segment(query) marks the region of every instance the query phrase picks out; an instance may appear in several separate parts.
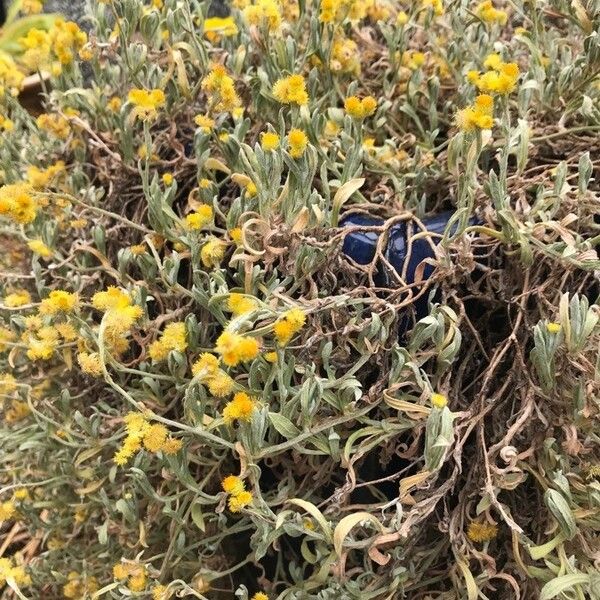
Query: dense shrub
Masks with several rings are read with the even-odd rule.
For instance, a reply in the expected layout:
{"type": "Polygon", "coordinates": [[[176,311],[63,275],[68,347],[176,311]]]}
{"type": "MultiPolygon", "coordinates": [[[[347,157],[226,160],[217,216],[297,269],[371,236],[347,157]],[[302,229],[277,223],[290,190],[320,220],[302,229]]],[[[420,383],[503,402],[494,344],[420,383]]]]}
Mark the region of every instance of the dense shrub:
{"type": "MultiPolygon", "coordinates": [[[[23,35],[0,59],[2,302],[1,310],[0,593],[1,598],[136,598],[371,599],[597,598],[600,514],[598,242],[600,154],[600,11],[594,0],[447,2],[234,0],[230,17],[209,17],[205,3],[192,0],[106,0],[94,5],[89,36],[63,19],[23,35]],[[429,241],[429,257],[411,272],[395,269],[386,245],[399,223],[407,226],[409,264],[418,240],[429,241]],[[24,110],[19,97],[25,75],[44,73],[43,113],[24,110]],[[367,264],[341,251],[348,234],[379,239],[373,260],[367,264]],[[418,224],[447,210],[452,214],[443,235],[425,234],[418,224]],[[373,225],[343,224],[349,214],[377,217],[373,225]]],[[[22,9],[35,12],[39,3],[24,1],[22,9]]]]}

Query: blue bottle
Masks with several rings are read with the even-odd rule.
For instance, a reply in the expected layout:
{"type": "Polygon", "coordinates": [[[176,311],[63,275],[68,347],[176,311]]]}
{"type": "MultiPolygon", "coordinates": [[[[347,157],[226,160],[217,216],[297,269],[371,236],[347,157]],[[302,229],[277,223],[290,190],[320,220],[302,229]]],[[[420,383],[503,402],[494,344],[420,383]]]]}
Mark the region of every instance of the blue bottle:
{"type": "MultiPolygon", "coordinates": [[[[383,255],[400,275],[406,269],[404,281],[409,285],[415,283],[417,269],[424,260],[435,258],[434,246],[440,242],[441,236],[424,236],[414,240],[413,235],[425,231],[442,236],[454,212],[445,212],[422,220],[422,227],[416,220],[405,220],[389,228],[387,245],[383,250],[383,255]],[[412,238],[412,242],[409,249],[409,240],[412,238]]],[[[365,265],[373,262],[380,233],[356,231],[347,234],[344,240],[343,252],[357,263],[365,265]]],[[[378,226],[384,223],[383,219],[367,216],[363,214],[350,214],[341,220],[341,226],[378,226]]],[[[393,286],[395,279],[386,275],[383,265],[378,265],[374,280],[376,285],[384,287],[393,286]]],[[[417,320],[428,314],[428,300],[426,295],[414,302],[417,320]]],[[[420,280],[426,282],[436,269],[433,265],[424,264],[420,280]]],[[[468,224],[473,225],[479,221],[473,217],[468,224]]],[[[455,233],[458,223],[452,225],[451,233],[455,233]]],[[[413,289],[416,294],[419,289],[413,289]]]]}

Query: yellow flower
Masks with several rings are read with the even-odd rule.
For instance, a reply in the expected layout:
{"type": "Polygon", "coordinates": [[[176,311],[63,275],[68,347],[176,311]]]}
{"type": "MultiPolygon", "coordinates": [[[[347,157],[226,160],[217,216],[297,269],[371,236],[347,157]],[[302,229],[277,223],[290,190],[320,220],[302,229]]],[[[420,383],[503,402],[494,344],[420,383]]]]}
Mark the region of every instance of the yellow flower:
{"type": "Polygon", "coordinates": [[[226,243],[216,237],[212,237],[202,248],[200,253],[200,257],[203,265],[208,268],[220,266],[219,265],[224,257],[226,247],[226,243]]]}
{"type": "Polygon", "coordinates": [[[9,579],[14,581],[17,585],[22,587],[31,584],[31,579],[26,572],[24,567],[15,563],[14,558],[2,557],[0,560],[0,585],[4,585],[9,579]]]}
{"type": "Polygon", "coordinates": [[[79,304],[78,294],[74,293],[70,293],[63,290],[53,290],[49,295],[47,299],[42,300],[39,310],[41,314],[55,315],[60,312],[71,312],[77,308],[79,304]]]}
{"type": "Polygon", "coordinates": [[[255,299],[239,293],[230,293],[228,301],[228,310],[237,316],[250,312],[256,309],[257,303],[255,299]]]}
{"type": "Polygon", "coordinates": [[[278,357],[277,352],[272,351],[264,354],[264,358],[270,363],[276,363],[278,359],[278,357]]]}
{"type": "Polygon", "coordinates": [[[94,577],[87,577],[75,572],[70,572],[67,577],[68,581],[63,588],[63,594],[67,599],[79,600],[90,597],[100,588],[97,579],[94,577]]]}
{"type": "Polygon", "coordinates": [[[125,292],[111,285],[106,291],[98,292],[92,297],[92,305],[106,314],[104,318],[106,329],[112,336],[122,334],[133,326],[133,325],[143,314],[142,308],[133,304],[130,296],[125,292]]]}
{"type": "Polygon", "coordinates": [[[228,502],[229,510],[233,513],[241,512],[240,511],[251,503],[253,499],[251,492],[247,491],[243,491],[236,495],[230,497],[228,502]]]}
{"type": "Polygon", "coordinates": [[[215,121],[208,116],[199,114],[194,117],[194,121],[197,126],[205,133],[209,133],[213,129],[215,125],[215,121]]]}
{"type": "Polygon", "coordinates": [[[16,381],[13,375],[6,373],[0,373],[0,394],[4,395],[8,395],[17,389],[16,381]]]}
{"type": "Polygon", "coordinates": [[[251,600],[269,600],[269,599],[268,595],[262,592],[257,592],[252,596],[251,600]]]}
{"type": "Polygon", "coordinates": [[[14,502],[11,500],[8,501],[0,502],[0,525],[4,521],[8,521],[14,517],[16,513],[16,508],[14,502]]]}
{"type": "Polygon", "coordinates": [[[120,111],[122,105],[122,101],[118,96],[115,96],[111,97],[107,104],[107,107],[110,111],[115,113],[120,111]]]}
{"type": "Polygon", "coordinates": [[[167,186],[171,186],[173,184],[174,178],[172,174],[170,173],[167,173],[163,174],[162,179],[163,183],[167,186]]]}
{"type": "Polygon", "coordinates": [[[184,352],[187,347],[185,322],[175,322],[167,325],[159,340],[152,343],[149,348],[149,354],[151,359],[157,361],[164,360],[168,355],[172,351],[184,352]]]}
{"type": "Polygon", "coordinates": [[[78,333],[74,326],[70,323],[66,322],[62,322],[55,325],[56,329],[62,338],[66,341],[73,341],[78,338],[78,333]]]}
{"type": "Polygon", "coordinates": [[[244,392],[239,392],[234,395],[234,399],[227,403],[223,410],[222,416],[226,424],[230,425],[235,421],[243,421],[247,422],[251,420],[257,405],[255,400],[246,393],[244,392]]]}
{"type": "Polygon", "coordinates": [[[202,81],[201,84],[202,89],[206,92],[209,97],[210,102],[214,104],[214,109],[218,112],[230,112],[240,106],[241,102],[235,90],[234,82],[223,65],[216,64],[202,81]]]}
{"type": "Polygon", "coordinates": [[[215,356],[209,353],[203,353],[196,361],[192,367],[192,372],[194,376],[210,376],[216,374],[219,368],[219,359],[215,356]]]}
{"type": "Polygon", "coordinates": [[[58,161],[44,170],[32,165],[27,168],[27,179],[31,186],[37,189],[41,189],[47,187],[54,182],[55,179],[65,171],[65,165],[64,161],[58,161]]]}
{"type": "Polygon", "coordinates": [[[146,431],[143,438],[143,444],[146,450],[153,452],[157,452],[163,447],[168,435],[168,430],[163,424],[153,424],[146,431]]]}
{"type": "Polygon", "coordinates": [[[31,303],[31,297],[28,291],[24,290],[19,290],[14,292],[7,295],[4,299],[4,305],[7,307],[15,308],[31,303]]]}
{"type": "Polygon", "coordinates": [[[306,135],[302,130],[295,128],[291,129],[288,135],[288,142],[290,149],[289,154],[294,158],[300,158],[304,153],[308,144],[308,139],[306,135]]]}
{"type": "Polygon", "coordinates": [[[59,343],[59,335],[57,330],[53,327],[47,326],[38,330],[35,337],[30,334],[28,341],[28,346],[27,355],[30,360],[49,360],[52,356],[59,343]]]}
{"type": "Polygon", "coordinates": [[[228,374],[221,370],[213,375],[205,378],[205,382],[208,386],[209,391],[213,396],[220,397],[228,396],[233,390],[235,386],[235,382],[228,374]]]}
{"type": "Polygon", "coordinates": [[[481,18],[484,21],[489,24],[496,23],[503,25],[507,23],[507,12],[500,10],[494,8],[491,0],[485,0],[478,5],[475,10],[475,14],[481,18]]]}
{"type": "Polygon", "coordinates": [[[442,0],[421,0],[421,4],[423,8],[428,9],[432,9],[435,15],[440,16],[444,14],[444,8],[442,0]]]}
{"type": "Polygon", "coordinates": [[[29,224],[35,219],[38,209],[38,204],[33,195],[33,188],[28,184],[22,183],[0,186],[0,214],[19,224],[29,224]]]}
{"type": "Polygon", "coordinates": [[[242,335],[228,331],[224,331],[219,337],[216,342],[215,351],[220,354],[225,365],[230,366],[235,366],[242,362],[247,362],[257,357],[259,352],[259,345],[257,340],[251,337],[242,335]]]}
{"type": "Polygon", "coordinates": [[[426,61],[426,57],[424,53],[412,50],[408,50],[403,53],[402,58],[402,64],[406,67],[414,71],[422,67],[426,61]]]}
{"type": "Polygon", "coordinates": [[[275,0],[256,0],[255,4],[250,5],[244,8],[243,14],[245,19],[248,24],[258,27],[263,27],[269,30],[277,30],[280,26],[282,21],[282,17],[279,3],[275,0]]]}
{"type": "Polygon", "coordinates": [[[127,579],[127,584],[126,584],[130,591],[136,592],[140,592],[145,589],[147,581],[147,576],[146,567],[142,565],[130,563],[119,563],[113,567],[113,574],[115,579],[122,580],[127,579]]]}
{"type": "Polygon", "coordinates": [[[49,133],[62,140],[65,140],[68,136],[70,132],[69,121],[64,117],[57,114],[49,114],[45,113],[38,116],[36,123],[39,128],[49,133]]]}
{"type": "Polygon", "coordinates": [[[262,132],[261,135],[261,146],[263,150],[268,151],[276,150],[280,144],[280,138],[278,134],[273,132],[262,132]]]}
{"type": "Polygon", "coordinates": [[[552,334],[556,334],[560,332],[561,330],[561,323],[551,322],[546,325],[546,327],[548,332],[552,334]]]}
{"type": "Polygon", "coordinates": [[[153,119],[157,117],[158,113],[158,109],[164,106],[166,100],[164,92],[159,89],[148,90],[138,89],[132,89],[128,95],[128,100],[134,107],[132,114],[134,118],[147,119],[153,119]]]}
{"type": "Polygon", "coordinates": [[[100,358],[98,354],[94,353],[80,352],[77,356],[77,360],[80,367],[83,372],[91,376],[95,377],[99,377],[103,374],[100,358]]]}
{"type": "Polygon", "coordinates": [[[280,79],[274,84],[272,92],[276,100],[284,104],[290,104],[294,103],[298,105],[306,105],[309,99],[307,94],[305,80],[302,75],[297,74],[280,79]]]}
{"type": "Polygon", "coordinates": [[[193,213],[188,214],[185,219],[185,225],[188,230],[200,230],[210,223],[213,219],[213,210],[211,206],[207,205],[202,205],[193,213]]]}
{"type": "Polygon", "coordinates": [[[13,59],[9,54],[3,53],[0,57],[0,97],[6,89],[11,95],[16,96],[22,88],[25,75],[17,66],[13,59]]]}
{"type": "Polygon", "coordinates": [[[48,32],[40,29],[32,28],[27,31],[27,35],[18,40],[24,51],[21,57],[21,62],[32,72],[42,70],[47,67],[50,61],[51,45],[51,38],[48,32]]]}
{"type": "Polygon", "coordinates": [[[407,24],[409,20],[409,17],[406,12],[402,11],[400,11],[397,16],[396,21],[397,25],[399,26],[403,26],[407,24]]]}
{"type": "Polygon", "coordinates": [[[433,393],[431,396],[431,404],[435,407],[440,409],[444,408],[447,404],[447,400],[446,396],[443,395],[438,393],[433,393]]]}
{"type": "Polygon", "coordinates": [[[352,96],[345,99],[345,111],[352,117],[358,119],[363,119],[371,115],[375,112],[377,105],[377,101],[371,96],[364,97],[361,101],[357,96],[352,96]]]}
{"type": "Polygon", "coordinates": [[[52,250],[47,246],[45,245],[43,241],[35,239],[37,240],[32,240],[28,242],[28,246],[30,250],[42,257],[45,258],[51,257],[53,254],[52,250]]]}
{"type": "Polygon", "coordinates": [[[229,475],[223,479],[222,484],[222,488],[226,493],[234,495],[238,495],[245,490],[244,482],[238,477],[233,475],[229,475]]]}
{"type": "Polygon", "coordinates": [[[238,33],[238,29],[232,16],[227,17],[213,17],[205,19],[204,24],[204,31],[207,38],[212,40],[217,39],[220,35],[227,37],[233,36],[238,33]]]}
{"type": "Polygon", "coordinates": [[[497,525],[486,522],[478,522],[474,521],[469,524],[467,534],[468,538],[472,541],[477,542],[484,542],[489,541],[497,536],[498,530],[497,525]]]}
{"type": "Polygon", "coordinates": [[[67,22],[59,18],[50,32],[50,37],[54,53],[57,57],[62,65],[67,65],[73,62],[75,54],[80,51],[87,42],[87,34],[81,30],[77,24],[71,21],[67,22]]]}
{"type": "Polygon", "coordinates": [[[292,338],[303,326],[306,320],[306,314],[300,308],[294,308],[285,312],[282,316],[274,325],[274,334],[280,346],[286,345],[292,338]]]}
{"type": "Polygon", "coordinates": [[[167,600],[171,597],[171,593],[168,589],[168,587],[161,584],[158,584],[153,587],[152,592],[152,600],[167,600]]]}

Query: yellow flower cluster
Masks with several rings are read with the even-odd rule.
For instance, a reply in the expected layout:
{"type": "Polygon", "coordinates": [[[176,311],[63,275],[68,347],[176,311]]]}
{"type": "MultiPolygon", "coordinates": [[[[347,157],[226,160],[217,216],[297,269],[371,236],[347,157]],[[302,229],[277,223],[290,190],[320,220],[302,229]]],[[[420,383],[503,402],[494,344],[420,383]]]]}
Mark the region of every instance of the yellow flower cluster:
{"type": "MultiPolygon", "coordinates": [[[[3,115],[0,115],[0,128],[5,131],[12,131],[14,128],[14,124],[12,120],[8,118],[3,115]]],[[[2,95],[2,90],[0,86],[0,98],[2,95]]]]}
{"type": "Polygon", "coordinates": [[[202,89],[206,92],[213,109],[218,112],[231,112],[242,104],[235,88],[234,81],[223,65],[215,64],[207,76],[203,78],[201,85],[202,89]]]}
{"type": "Polygon", "coordinates": [[[436,16],[440,16],[444,14],[444,6],[442,0],[421,0],[421,5],[423,9],[427,10],[431,9],[436,16]]]}
{"type": "Polygon", "coordinates": [[[99,354],[92,351],[92,353],[84,352],[80,352],[77,356],[77,360],[80,367],[83,372],[93,377],[100,377],[103,372],[99,354]]]}
{"type": "Polygon", "coordinates": [[[22,224],[29,224],[34,220],[37,214],[38,204],[33,195],[33,189],[29,184],[23,183],[17,183],[0,187],[0,216],[4,216],[17,223],[22,224]]]}
{"type": "Polygon", "coordinates": [[[473,105],[458,111],[455,120],[457,126],[461,129],[469,132],[478,129],[491,129],[493,125],[493,110],[494,106],[492,97],[486,94],[482,94],[477,97],[473,105]]]}
{"type": "Polygon", "coordinates": [[[34,189],[42,189],[52,184],[65,170],[65,165],[64,161],[58,161],[45,169],[40,169],[39,167],[32,165],[27,168],[27,181],[34,189]]]}
{"type": "Polygon", "coordinates": [[[287,344],[292,338],[303,326],[306,320],[306,314],[300,308],[292,308],[284,313],[281,318],[276,321],[274,325],[274,334],[277,340],[278,344],[282,346],[287,344]]]}
{"type": "Polygon", "coordinates": [[[244,9],[243,14],[247,24],[263,28],[272,31],[278,30],[282,22],[282,17],[280,5],[276,0],[256,0],[255,4],[251,4],[244,9]]]}
{"type": "Polygon", "coordinates": [[[360,59],[361,55],[355,41],[349,38],[341,37],[337,37],[334,41],[332,46],[329,67],[332,72],[337,73],[348,73],[356,75],[360,74],[361,70],[361,66],[360,59]]]}
{"type": "Polygon", "coordinates": [[[467,78],[469,82],[473,84],[480,90],[487,93],[495,93],[503,95],[507,95],[516,89],[517,82],[520,74],[518,65],[515,63],[504,63],[497,54],[491,54],[485,59],[484,66],[490,70],[482,74],[477,71],[469,71],[467,78]]]}
{"type": "Polygon", "coordinates": [[[7,295],[4,299],[4,306],[11,308],[20,307],[27,304],[31,303],[31,297],[28,291],[24,290],[17,290],[7,295]]]}
{"type": "Polygon", "coordinates": [[[215,350],[221,357],[225,365],[233,367],[238,365],[239,363],[251,361],[257,357],[259,353],[259,343],[255,338],[228,331],[224,331],[217,340],[215,350]]]}
{"type": "Polygon", "coordinates": [[[26,36],[18,40],[24,51],[21,57],[21,61],[31,72],[40,71],[47,67],[50,60],[51,46],[51,38],[49,32],[39,29],[33,28],[28,31],[26,36]]]}
{"type": "Polygon", "coordinates": [[[128,95],[128,100],[134,107],[132,114],[132,118],[139,118],[143,120],[154,120],[158,115],[158,110],[164,106],[166,100],[164,92],[159,89],[147,90],[135,88],[131,90],[128,95]]]}
{"type": "Polygon", "coordinates": [[[59,333],[56,328],[49,326],[42,326],[36,333],[34,337],[31,333],[28,337],[28,344],[27,357],[31,360],[50,360],[60,341],[59,337],[59,333]]]}
{"type": "Polygon", "coordinates": [[[200,257],[203,265],[208,268],[218,267],[224,256],[227,244],[220,239],[212,236],[203,246],[200,252],[200,257]]]}
{"type": "Polygon", "coordinates": [[[508,15],[505,11],[496,9],[493,5],[492,0],[484,0],[475,8],[475,14],[488,24],[497,23],[501,25],[506,25],[508,15]]]}
{"type": "Polygon", "coordinates": [[[262,132],[261,135],[261,146],[263,150],[267,151],[271,151],[275,150],[279,147],[280,143],[280,137],[277,133],[271,132],[262,132]]]}
{"type": "Polygon", "coordinates": [[[426,56],[424,53],[414,50],[408,50],[402,53],[402,65],[410,70],[415,71],[421,68],[425,64],[426,60],[426,56]]]}
{"type": "Polygon", "coordinates": [[[75,22],[69,22],[59,19],[56,22],[50,33],[52,48],[56,56],[62,65],[67,65],[73,62],[75,55],[87,42],[87,35],[79,27],[75,22]]]}
{"type": "Polygon", "coordinates": [[[257,302],[255,298],[239,293],[234,292],[229,295],[227,307],[229,311],[233,313],[233,315],[237,316],[251,312],[257,308],[257,302]]]}
{"type": "Polygon", "coordinates": [[[39,308],[40,314],[53,315],[60,313],[66,313],[74,311],[79,306],[79,299],[77,293],[72,293],[62,290],[55,290],[50,292],[49,296],[42,301],[39,308]]]}
{"type": "Polygon", "coordinates": [[[14,558],[1,557],[0,560],[0,585],[4,585],[9,580],[14,582],[19,586],[26,586],[30,584],[31,580],[30,576],[26,573],[25,568],[21,565],[16,564],[14,558]]]}
{"type": "Polygon", "coordinates": [[[143,315],[143,311],[141,307],[132,304],[132,299],[128,293],[111,285],[106,291],[98,292],[92,297],[92,305],[97,309],[105,313],[104,319],[106,328],[112,335],[119,335],[124,333],[132,327],[135,322],[143,315]]]}
{"type": "Polygon", "coordinates": [[[68,137],[70,130],[69,124],[67,119],[61,115],[55,114],[43,113],[37,117],[36,123],[39,128],[53,135],[59,139],[64,140],[68,137]]]}
{"type": "Polygon", "coordinates": [[[249,422],[257,406],[256,400],[245,392],[239,392],[234,395],[232,400],[225,405],[222,415],[224,421],[227,425],[231,425],[236,421],[240,421],[249,422]]]}
{"type": "Polygon", "coordinates": [[[219,359],[215,356],[209,353],[203,353],[196,362],[192,365],[192,373],[202,383],[207,385],[211,394],[218,397],[223,397],[229,395],[233,390],[235,384],[233,379],[224,371],[219,367],[219,359]]]}
{"type": "Polygon", "coordinates": [[[290,156],[294,158],[298,158],[302,157],[307,147],[308,143],[308,138],[305,132],[296,128],[292,128],[288,134],[287,140],[289,147],[289,152],[290,156]]]}
{"type": "Polygon", "coordinates": [[[202,205],[197,208],[195,212],[188,214],[185,219],[185,225],[188,230],[199,230],[203,228],[207,225],[212,222],[214,213],[212,207],[208,205],[202,205]]]}
{"type": "Polygon", "coordinates": [[[143,565],[132,563],[119,563],[113,566],[113,575],[116,580],[126,580],[126,584],[129,590],[133,592],[141,592],[145,589],[147,582],[147,571],[145,566],[143,565]]]}
{"type": "Polygon", "coordinates": [[[120,449],[115,454],[113,459],[116,465],[122,466],[126,464],[131,457],[143,448],[154,453],[161,451],[168,455],[177,453],[181,449],[182,445],[181,440],[169,437],[169,433],[167,429],[164,425],[158,423],[154,424],[149,423],[142,413],[130,413],[124,417],[127,434],[120,449]]]}
{"type": "Polygon", "coordinates": [[[16,508],[14,503],[11,499],[0,503],[0,525],[5,521],[7,521],[11,519],[15,516],[16,512],[16,508]]]}
{"type": "Polygon", "coordinates": [[[437,408],[442,409],[447,406],[447,399],[445,395],[438,393],[432,393],[430,400],[432,405],[433,406],[437,408]]]}
{"type": "Polygon", "coordinates": [[[72,570],[67,577],[67,582],[63,587],[63,594],[65,598],[70,599],[78,600],[92,596],[100,588],[97,579],[92,576],[85,576],[72,570]]]}
{"type": "Polygon", "coordinates": [[[149,348],[149,355],[151,359],[157,362],[164,360],[168,355],[172,351],[184,352],[187,347],[185,323],[181,322],[167,324],[160,338],[152,343],[149,348]]]}
{"type": "Polygon", "coordinates": [[[253,498],[251,492],[245,490],[244,482],[238,476],[231,475],[223,479],[222,483],[222,487],[225,492],[230,495],[228,505],[231,512],[236,513],[240,511],[251,503],[253,498]]]}
{"type": "Polygon", "coordinates": [[[321,0],[319,19],[323,23],[340,23],[347,18],[353,21],[358,21],[364,19],[372,8],[376,5],[376,0],[321,0]]]}
{"type": "Polygon", "coordinates": [[[274,83],[272,91],[273,95],[278,102],[285,104],[296,104],[300,106],[307,104],[309,99],[306,89],[306,83],[303,75],[295,74],[278,80],[274,83]]]}
{"type": "Polygon", "coordinates": [[[238,33],[238,29],[232,16],[227,17],[211,17],[204,20],[204,36],[211,41],[216,42],[221,36],[228,37],[236,35],[238,33]]]}
{"type": "Polygon", "coordinates": [[[33,251],[36,254],[44,258],[48,258],[52,256],[53,252],[42,240],[38,239],[34,239],[29,241],[27,245],[29,249],[33,251]]]}
{"type": "Polygon", "coordinates": [[[16,96],[22,88],[25,75],[18,67],[10,55],[3,52],[0,56],[0,97],[4,95],[7,91],[10,95],[16,96]]]}
{"type": "Polygon", "coordinates": [[[197,126],[205,133],[209,133],[213,129],[215,125],[215,121],[211,118],[206,115],[199,114],[194,117],[194,121],[197,126]]]}
{"type": "Polygon", "coordinates": [[[373,115],[377,107],[377,100],[371,96],[367,96],[361,100],[355,96],[351,96],[345,99],[344,107],[347,113],[352,117],[356,119],[363,119],[372,115],[373,115]]]}

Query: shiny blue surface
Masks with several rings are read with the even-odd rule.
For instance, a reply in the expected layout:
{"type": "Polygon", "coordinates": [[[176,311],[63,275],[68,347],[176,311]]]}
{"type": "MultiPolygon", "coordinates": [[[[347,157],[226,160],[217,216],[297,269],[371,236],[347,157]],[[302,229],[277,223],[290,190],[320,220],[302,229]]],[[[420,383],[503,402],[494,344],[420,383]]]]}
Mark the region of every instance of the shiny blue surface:
{"type": "MultiPolygon", "coordinates": [[[[384,255],[399,274],[406,268],[406,275],[405,280],[407,284],[414,283],[417,268],[426,259],[435,257],[435,252],[433,246],[438,244],[441,238],[428,236],[413,241],[409,253],[407,248],[408,240],[418,233],[424,231],[442,235],[450,219],[454,213],[450,212],[445,212],[422,220],[423,228],[414,220],[402,221],[390,229],[387,246],[384,250],[384,255]],[[405,262],[409,254],[408,264],[405,262]]],[[[357,263],[362,264],[370,264],[375,255],[379,232],[352,232],[346,235],[343,246],[343,252],[357,263]]],[[[384,224],[384,220],[358,214],[354,214],[342,219],[341,226],[376,226],[384,224]]],[[[434,271],[434,267],[425,264],[421,278],[426,281],[434,271]]],[[[383,274],[380,272],[375,283],[385,285],[383,274]]],[[[470,224],[476,223],[476,219],[471,219],[470,224]]]]}

